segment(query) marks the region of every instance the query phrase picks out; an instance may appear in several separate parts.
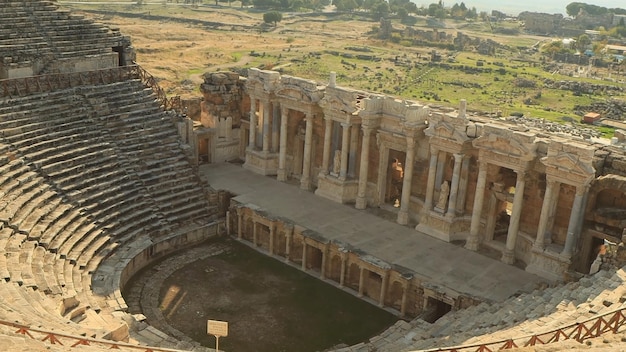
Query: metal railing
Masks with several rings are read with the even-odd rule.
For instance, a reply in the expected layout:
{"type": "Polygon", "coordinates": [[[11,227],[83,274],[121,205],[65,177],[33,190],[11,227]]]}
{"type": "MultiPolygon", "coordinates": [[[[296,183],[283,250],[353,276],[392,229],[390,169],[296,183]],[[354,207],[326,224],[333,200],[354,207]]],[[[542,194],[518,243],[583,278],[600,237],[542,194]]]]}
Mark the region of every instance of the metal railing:
{"type": "Polygon", "coordinates": [[[176,352],[181,350],[179,350],[155,347],[143,346],[109,340],[97,339],[44,330],[44,329],[33,328],[22,324],[0,320],[0,324],[18,329],[14,333],[36,340],[54,345],[64,346],[64,348],[71,348],[83,346],[100,346],[109,349],[151,352],[176,352]]]}
{"type": "Polygon", "coordinates": [[[160,104],[167,110],[180,110],[181,106],[180,97],[168,98],[154,77],[139,65],[130,65],[105,69],[89,71],[70,73],[51,74],[10,79],[4,79],[0,80],[0,97],[19,97],[31,94],[50,92],[57,90],[71,88],[86,85],[108,84],[125,81],[131,79],[140,79],[144,85],[151,88],[155,93],[160,104]]]}
{"type": "Polygon", "coordinates": [[[626,306],[595,317],[582,322],[577,322],[567,326],[545,332],[523,337],[495,341],[486,343],[482,343],[449,347],[435,348],[419,351],[428,352],[487,352],[504,350],[539,345],[549,344],[565,340],[572,339],[580,343],[588,339],[595,338],[609,332],[616,334],[622,326],[626,325],[626,306]]]}

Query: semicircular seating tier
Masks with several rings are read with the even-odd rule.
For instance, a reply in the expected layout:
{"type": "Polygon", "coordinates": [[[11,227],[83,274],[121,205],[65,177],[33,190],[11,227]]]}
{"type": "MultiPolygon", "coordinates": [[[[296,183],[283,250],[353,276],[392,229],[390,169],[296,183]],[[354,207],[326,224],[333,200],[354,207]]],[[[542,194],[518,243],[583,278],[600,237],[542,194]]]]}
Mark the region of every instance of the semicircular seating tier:
{"type": "MultiPolygon", "coordinates": [[[[110,338],[115,334],[129,336],[124,302],[119,293],[120,285],[108,288],[109,295],[94,293],[94,276],[103,262],[112,258],[116,265],[125,264],[115,256],[137,253],[164,239],[213,222],[217,216],[217,208],[209,203],[210,196],[190,164],[174,123],[176,115],[162,110],[154,92],[139,80],[132,79],[116,83],[83,86],[17,97],[0,97],[0,252],[0,315],[3,320],[78,336],[110,338]]],[[[134,335],[130,336],[139,342],[177,347],[177,341],[165,342],[151,338],[142,339],[140,334],[134,335]]]]}

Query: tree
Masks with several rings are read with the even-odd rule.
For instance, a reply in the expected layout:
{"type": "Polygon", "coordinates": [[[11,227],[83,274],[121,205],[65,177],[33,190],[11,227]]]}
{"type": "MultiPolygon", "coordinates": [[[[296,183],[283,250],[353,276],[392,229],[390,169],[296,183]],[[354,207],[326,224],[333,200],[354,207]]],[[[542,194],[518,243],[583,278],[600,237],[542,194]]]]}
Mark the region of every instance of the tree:
{"type": "Polygon", "coordinates": [[[336,7],[337,11],[352,11],[358,7],[358,5],[355,0],[334,0],[333,3],[336,7]]]}
{"type": "Polygon", "coordinates": [[[382,18],[386,18],[389,14],[390,11],[388,2],[382,1],[375,6],[372,11],[373,16],[375,20],[378,20],[382,18]]]}
{"type": "Polygon", "coordinates": [[[591,41],[590,37],[586,34],[582,34],[578,37],[576,45],[578,50],[582,52],[584,52],[588,47],[591,43],[591,41]]]}
{"type": "Polygon", "coordinates": [[[263,18],[264,22],[267,23],[274,23],[274,26],[276,26],[278,22],[282,21],[282,13],[281,13],[277,11],[269,11],[271,12],[264,13],[263,18]]]}

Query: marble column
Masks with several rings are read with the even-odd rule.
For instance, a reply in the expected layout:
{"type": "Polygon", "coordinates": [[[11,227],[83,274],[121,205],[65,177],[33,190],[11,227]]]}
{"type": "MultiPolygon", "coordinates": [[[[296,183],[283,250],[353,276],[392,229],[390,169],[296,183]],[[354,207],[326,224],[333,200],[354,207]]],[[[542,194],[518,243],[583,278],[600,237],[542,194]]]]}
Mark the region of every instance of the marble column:
{"type": "Polygon", "coordinates": [[[274,253],[274,245],[275,229],[275,224],[270,222],[269,227],[269,249],[270,255],[273,255],[274,253]]]}
{"type": "Polygon", "coordinates": [[[243,236],[243,209],[239,208],[237,211],[238,219],[238,223],[237,236],[239,240],[241,240],[243,236]]]}
{"type": "Polygon", "coordinates": [[[328,117],[325,117],[324,141],[323,150],[322,172],[325,176],[329,174],[330,150],[331,146],[332,128],[332,119],[328,117]]]}
{"type": "Polygon", "coordinates": [[[350,124],[342,123],[342,144],[341,157],[340,170],[340,174],[339,178],[343,180],[347,179],[347,174],[350,139],[349,141],[350,129],[351,128],[350,124]]]}
{"type": "Polygon", "coordinates": [[[322,256],[320,272],[320,279],[324,280],[326,277],[326,269],[327,263],[326,265],[327,260],[328,250],[328,245],[325,245],[322,251],[322,256]]]}
{"type": "Polygon", "coordinates": [[[479,232],[483,206],[486,183],[488,165],[487,162],[479,161],[479,171],[477,179],[476,189],[474,199],[470,228],[470,234],[466,242],[465,248],[474,251],[478,250],[479,244],[479,232]]]}
{"type": "Polygon", "coordinates": [[[403,225],[407,225],[409,221],[409,214],[410,200],[412,181],[413,170],[415,151],[415,145],[413,136],[407,136],[406,141],[407,145],[404,169],[403,185],[401,197],[400,208],[397,218],[397,223],[403,225]]]}
{"type": "Polygon", "coordinates": [[[453,153],[454,160],[453,175],[452,175],[448,206],[446,217],[452,217],[456,216],[456,209],[460,178],[461,169],[461,165],[463,160],[463,154],[453,153]]]}
{"type": "Polygon", "coordinates": [[[347,176],[351,178],[355,178],[356,166],[356,156],[358,147],[359,127],[357,124],[353,124],[351,128],[350,135],[350,145],[348,161],[348,167],[347,176]]]}
{"type": "Polygon", "coordinates": [[[407,279],[404,283],[401,301],[400,313],[402,317],[406,317],[406,313],[408,298],[408,293],[409,283],[407,279]]]}
{"type": "Polygon", "coordinates": [[[342,287],[344,287],[345,283],[345,276],[347,260],[347,254],[342,252],[340,255],[341,259],[340,278],[339,286],[342,287]]]}
{"type": "Polygon", "coordinates": [[[255,247],[258,246],[258,240],[257,235],[258,237],[257,227],[257,223],[253,218],[252,222],[253,226],[253,243],[255,247]]]}
{"type": "Polygon", "coordinates": [[[424,209],[428,211],[432,210],[433,202],[433,197],[435,186],[435,182],[438,160],[439,151],[437,148],[431,147],[431,154],[430,158],[428,175],[427,184],[426,196],[425,197],[424,209]]]}
{"type": "Polygon", "coordinates": [[[293,234],[294,229],[295,228],[291,227],[286,231],[285,236],[286,236],[285,241],[286,241],[285,248],[285,262],[290,262],[291,245],[293,234]]]}
{"type": "Polygon", "coordinates": [[[365,282],[367,271],[365,268],[361,267],[360,270],[359,280],[359,284],[358,297],[362,297],[364,296],[365,288],[365,282]]]}
{"type": "Polygon", "coordinates": [[[583,204],[583,199],[585,195],[587,189],[587,185],[576,186],[576,194],[572,206],[568,225],[567,234],[565,244],[563,250],[560,255],[565,258],[569,259],[573,253],[575,245],[578,239],[579,233],[580,231],[578,227],[578,219],[582,216],[583,204]]]}
{"type": "Polygon", "coordinates": [[[313,129],[313,116],[308,113],[305,117],[306,123],[305,133],[305,137],[303,161],[303,168],[302,172],[300,188],[306,190],[310,190],[311,186],[310,174],[311,168],[312,141],[313,129]]]}
{"type": "Polygon", "coordinates": [[[256,105],[256,99],[252,97],[251,98],[251,106],[249,116],[250,125],[249,128],[249,147],[250,149],[254,149],[256,144],[256,128],[257,124],[256,105]]]}
{"type": "Polygon", "coordinates": [[[281,108],[280,130],[279,153],[279,164],[277,172],[277,180],[285,182],[287,178],[286,167],[287,138],[288,136],[288,109],[285,107],[281,108]]]}
{"type": "Polygon", "coordinates": [[[262,138],[262,149],[264,153],[268,153],[269,151],[272,132],[271,127],[271,112],[272,110],[270,102],[264,102],[263,107],[263,115],[262,138]]]}
{"type": "Polygon", "coordinates": [[[465,212],[465,205],[467,194],[467,188],[469,180],[469,170],[470,156],[465,155],[462,162],[461,167],[461,178],[459,182],[459,187],[457,200],[456,205],[457,214],[463,215],[465,212]]]}
{"type": "Polygon", "coordinates": [[[507,264],[513,264],[515,260],[515,252],[514,254],[519,227],[519,223],[522,211],[525,180],[525,170],[514,170],[517,174],[517,178],[511,216],[507,233],[506,245],[501,261],[507,264]]]}
{"type": "Polygon", "coordinates": [[[539,251],[543,251],[545,247],[545,235],[548,230],[552,225],[549,221],[551,209],[553,210],[555,190],[558,194],[559,183],[558,181],[547,179],[547,183],[542,205],[539,222],[536,238],[533,244],[533,249],[539,251]]]}
{"type": "Polygon", "coordinates": [[[390,273],[386,272],[382,274],[381,287],[379,298],[379,307],[384,307],[385,298],[388,284],[389,276],[389,274],[390,273]]]}
{"type": "Polygon", "coordinates": [[[270,146],[270,152],[274,153],[278,152],[279,144],[279,137],[280,123],[278,123],[282,120],[281,109],[278,103],[272,103],[273,108],[272,111],[271,127],[272,134],[270,146]]]}
{"type": "Polygon", "coordinates": [[[306,263],[307,259],[307,245],[306,241],[303,241],[302,246],[302,257],[301,270],[306,271],[307,269],[306,263]]]}
{"type": "Polygon", "coordinates": [[[356,202],[355,208],[359,209],[365,209],[367,206],[367,200],[366,196],[368,176],[369,164],[369,159],[370,139],[372,128],[364,126],[362,126],[363,133],[363,137],[361,149],[361,156],[359,174],[358,186],[356,202]]]}
{"type": "Polygon", "coordinates": [[[445,166],[447,159],[447,152],[443,151],[439,151],[439,152],[436,171],[435,188],[436,190],[440,190],[443,182],[443,175],[445,170],[445,166]]]}

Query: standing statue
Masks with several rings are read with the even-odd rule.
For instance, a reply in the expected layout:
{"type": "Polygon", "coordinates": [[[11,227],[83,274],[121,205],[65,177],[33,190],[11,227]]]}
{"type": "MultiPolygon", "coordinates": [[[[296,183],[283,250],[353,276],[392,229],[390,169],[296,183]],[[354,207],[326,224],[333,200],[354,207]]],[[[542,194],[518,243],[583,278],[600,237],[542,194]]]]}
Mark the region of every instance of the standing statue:
{"type": "Polygon", "coordinates": [[[335,152],[333,160],[333,168],[332,173],[335,175],[339,175],[341,166],[341,150],[335,150],[335,152]]]}
{"type": "Polygon", "coordinates": [[[447,181],[444,181],[441,186],[441,188],[438,201],[435,208],[443,212],[446,210],[446,206],[448,199],[450,191],[449,184],[447,181]]]}

